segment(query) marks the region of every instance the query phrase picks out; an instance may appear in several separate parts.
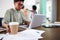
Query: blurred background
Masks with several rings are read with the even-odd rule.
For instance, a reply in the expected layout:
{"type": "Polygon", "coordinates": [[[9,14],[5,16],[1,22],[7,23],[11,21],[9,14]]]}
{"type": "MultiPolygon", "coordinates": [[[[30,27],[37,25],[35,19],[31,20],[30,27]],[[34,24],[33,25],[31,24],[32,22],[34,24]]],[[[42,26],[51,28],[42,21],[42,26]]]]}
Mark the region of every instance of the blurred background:
{"type": "MultiPolygon", "coordinates": [[[[24,5],[26,10],[27,9],[32,10],[32,5],[36,5],[37,7],[37,11],[38,13],[43,15],[43,14],[47,17],[45,18],[49,18],[49,20],[54,21],[56,21],[57,17],[57,0],[25,0],[24,5]]],[[[6,10],[11,8],[14,7],[13,0],[0,0],[0,18],[3,18],[5,14],[6,10]]]]}

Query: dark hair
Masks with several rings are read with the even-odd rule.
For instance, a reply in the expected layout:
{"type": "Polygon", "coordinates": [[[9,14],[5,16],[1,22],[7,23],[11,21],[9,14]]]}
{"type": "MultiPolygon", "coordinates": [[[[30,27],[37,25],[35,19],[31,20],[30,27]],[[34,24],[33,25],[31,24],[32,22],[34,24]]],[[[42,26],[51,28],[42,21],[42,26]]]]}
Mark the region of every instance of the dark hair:
{"type": "Polygon", "coordinates": [[[16,2],[20,1],[24,2],[24,0],[14,0],[14,2],[16,2]]]}
{"type": "Polygon", "coordinates": [[[32,8],[34,10],[38,9],[37,8],[36,5],[33,5],[32,8]]]}
{"type": "Polygon", "coordinates": [[[24,4],[22,8],[23,10],[24,8],[24,4]]]}

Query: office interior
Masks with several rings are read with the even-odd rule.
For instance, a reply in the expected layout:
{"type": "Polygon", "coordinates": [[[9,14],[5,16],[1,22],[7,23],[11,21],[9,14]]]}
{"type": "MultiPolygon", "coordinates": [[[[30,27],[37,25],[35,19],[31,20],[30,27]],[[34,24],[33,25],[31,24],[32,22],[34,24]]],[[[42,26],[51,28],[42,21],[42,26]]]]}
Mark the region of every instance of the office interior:
{"type": "MultiPolygon", "coordinates": [[[[46,19],[45,22],[49,22],[47,21],[47,17],[53,23],[53,22],[60,22],[60,0],[25,0],[24,5],[25,6],[25,9],[32,10],[32,5],[36,5],[37,6],[37,10],[36,10],[38,14],[41,14],[46,16],[46,19]]],[[[43,34],[43,39],[40,40],[60,40],[60,28],[58,26],[57,27],[54,27],[52,26],[50,27],[48,26],[48,27],[44,27],[42,28],[40,27],[40,28],[34,28],[40,30],[41,29],[41,30],[45,30],[46,32],[45,34],[43,34]],[[54,30],[52,31],[52,30],[54,30]],[[44,35],[46,35],[44,36],[44,35]],[[45,36],[47,36],[45,37],[45,36]]],[[[2,20],[4,18],[4,16],[7,9],[14,8],[13,0],[0,0],[0,25],[2,27],[2,20]]]]}
{"type": "MultiPolygon", "coordinates": [[[[27,9],[32,10],[32,5],[36,5],[37,6],[37,10],[35,10],[39,13],[37,14],[43,14],[47,17],[45,18],[49,18],[50,21],[59,21],[60,20],[58,14],[59,16],[59,1],[53,0],[32,0],[28,1],[30,0],[25,0],[24,5],[26,10],[27,9]],[[27,5],[28,5],[28,6],[27,7],[27,5]]],[[[13,0],[9,1],[10,0],[1,0],[0,3],[0,20],[3,18],[7,9],[14,8],[13,0]],[[2,4],[2,5],[1,6],[1,4],[2,4]]],[[[1,20],[0,23],[1,25],[1,20]]]]}

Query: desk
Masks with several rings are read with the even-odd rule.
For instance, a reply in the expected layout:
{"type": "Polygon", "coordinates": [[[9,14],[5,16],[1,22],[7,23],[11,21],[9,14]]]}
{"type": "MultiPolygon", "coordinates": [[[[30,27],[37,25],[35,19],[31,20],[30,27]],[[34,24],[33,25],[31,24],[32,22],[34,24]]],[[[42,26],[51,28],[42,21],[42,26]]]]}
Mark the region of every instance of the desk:
{"type": "Polygon", "coordinates": [[[43,30],[46,32],[42,35],[43,37],[44,38],[40,40],[60,40],[60,28],[59,27],[57,28],[46,28],[42,27],[38,27],[34,29],[43,30]]]}
{"type": "Polygon", "coordinates": [[[42,27],[38,27],[33,29],[44,30],[45,32],[46,33],[42,34],[43,38],[39,40],[60,40],[60,28],[59,27],[57,28],[46,28],[42,27]]]}

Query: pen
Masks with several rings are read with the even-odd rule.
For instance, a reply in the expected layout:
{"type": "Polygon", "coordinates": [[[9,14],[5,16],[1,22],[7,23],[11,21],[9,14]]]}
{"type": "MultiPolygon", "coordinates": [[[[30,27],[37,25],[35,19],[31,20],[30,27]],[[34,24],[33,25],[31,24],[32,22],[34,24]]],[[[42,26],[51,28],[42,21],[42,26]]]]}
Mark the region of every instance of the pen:
{"type": "Polygon", "coordinates": [[[0,40],[3,40],[3,36],[2,38],[0,40]]]}

